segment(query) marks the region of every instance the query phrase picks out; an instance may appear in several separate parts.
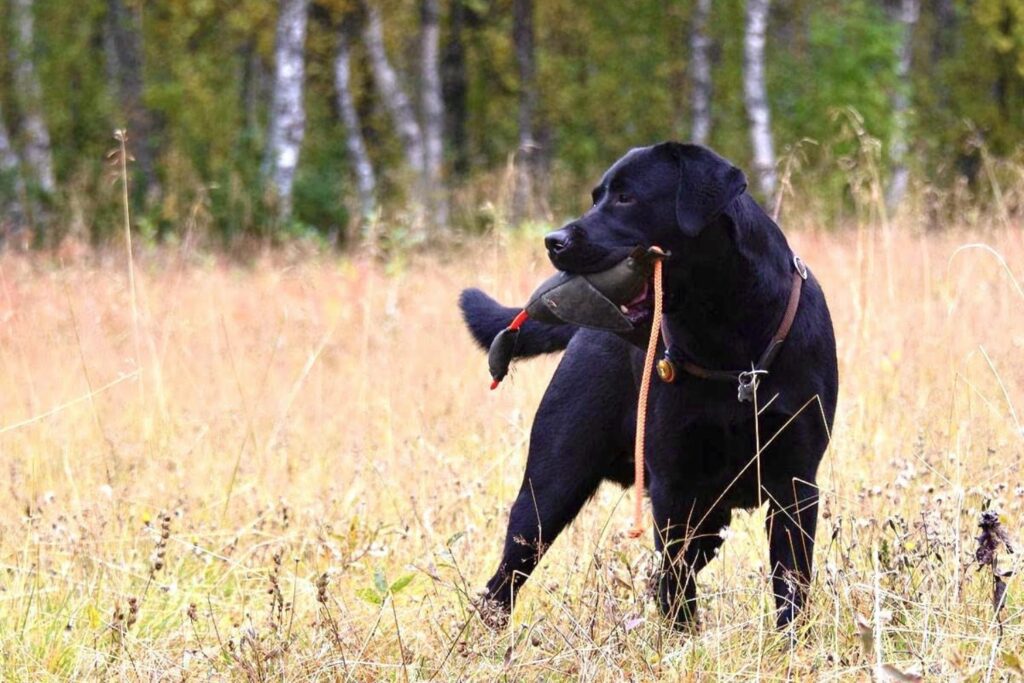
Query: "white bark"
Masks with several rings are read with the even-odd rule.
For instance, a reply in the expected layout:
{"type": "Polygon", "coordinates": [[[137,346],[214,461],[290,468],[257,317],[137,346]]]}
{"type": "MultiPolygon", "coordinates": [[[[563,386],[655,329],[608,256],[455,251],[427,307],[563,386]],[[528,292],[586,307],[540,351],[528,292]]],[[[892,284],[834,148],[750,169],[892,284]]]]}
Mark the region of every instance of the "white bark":
{"type": "Polygon", "coordinates": [[[691,76],[693,85],[692,102],[692,141],[698,144],[707,144],[710,135],[711,125],[710,106],[712,82],[710,58],[709,54],[711,42],[707,32],[707,25],[711,7],[711,0],[697,0],[693,12],[690,41],[691,45],[691,76]]]}
{"type": "Polygon", "coordinates": [[[16,224],[20,223],[23,213],[21,202],[24,192],[24,187],[20,171],[20,163],[3,120],[2,110],[0,110],[0,227],[4,226],[9,220],[16,224]]]}
{"type": "Polygon", "coordinates": [[[341,34],[335,64],[335,81],[339,109],[346,128],[346,145],[355,174],[364,226],[374,219],[376,211],[376,177],[362,135],[360,122],[351,88],[350,67],[350,50],[349,39],[343,28],[341,34]]]}
{"type": "Polygon", "coordinates": [[[764,62],[766,31],[770,0],[747,0],[744,42],[744,90],[746,107],[750,125],[754,169],[760,191],[768,199],[774,194],[776,182],[774,145],[771,130],[770,110],[766,92],[764,62]]]}
{"type": "Polygon", "coordinates": [[[893,165],[893,172],[886,194],[886,203],[889,210],[893,210],[902,200],[907,188],[909,177],[909,172],[905,164],[905,159],[908,148],[907,132],[911,83],[909,77],[911,67],[913,30],[919,16],[920,8],[920,0],[901,0],[896,18],[902,25],[902,34],[898,49],[897,76],[898,84],[892,100],[894,123],[894,128],[890,148],[890,155],[893,165]]]}
{"type": "Polygon", "coordinates": [[[411,101],[399,82],[398,77],[387,56],[383,36],[382,19],[378,8],[373,3],[367,3],[366,10],[367,15],[363,35],[372,73],[383,103],[394,123],[397,134],[403,146],[407,165],[412,177],[412,233],[416,239],[426,238],[425,221],[426,193],[424,185],[425,166],[426,162],[422,130],[417,120],[411,101]]]}
{"type": "Polygon", "coordinates": [[[440,21],[438,0],[421,0],[422,32],[421,41],[421,59],[422,99],[425,178],[425,183],[432,212],[432,222],[435,226],[446,227],[448,220],[447,200],[442,175],[444,150],[443,145],[444,113],[439,54],[440,21]]]}
{"type": "Polygon", "coordinates": [[[379,10],[373,5],[368,5],[367,10],[367,18],[364,30],[364,39],[374,79],[380,92],[382,100],[396,126],[398,135],[404,146],[408,165],[418,178],[422,176],[425,164],[422,133],[409,98],[399,83],[398,77],[387,56],[383,38],[382,20],[379,10]]]}
{"type": "Polygon", "coordinates": [[[42,93],[34,62],[34,25],[32,0],[13,0],[11,5],[12,17],[16,34],[13,47],[15,85],[19,93],[22,106],[24,141],[23,153],[27,165],[34,175],[33,179],[40,189],[50,194],[56,190],[51,143],[48,128],[42,115],[42,93]]]}
{"type": "Polygon", "coordinates": [[[280,0],[275,42],[275,69],[264,173],[269,180],[276,197],[279,215],[284,219],[291,215],[293,185],[305,128],[305,114],[303,98],[304,82],[304,47],[307,25],[309,0],[280,0]]]}

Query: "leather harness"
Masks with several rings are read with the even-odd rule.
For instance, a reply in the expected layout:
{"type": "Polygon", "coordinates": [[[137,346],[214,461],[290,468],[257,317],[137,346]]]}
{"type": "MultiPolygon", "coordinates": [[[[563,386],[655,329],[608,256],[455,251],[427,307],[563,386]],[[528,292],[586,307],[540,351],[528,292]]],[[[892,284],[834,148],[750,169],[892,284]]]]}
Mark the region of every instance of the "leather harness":
{"type": "Polygon", "coordinates": [[[659,377],[663,382],[672,383],[678,378],[677,367],[697,378],[708,380],[737,383],[737,400],[741,402],[751,402],[762,375],[767,375],[771,365],[780,350],[792,327],[799,305],[803,283],[808,277],[807,268],[799,257],[794,255],[792,261],[794,268],[793,279],[787,306],[780,324],[767,347],[756,362],[747,370],[732,371],[707,369],[688,360],[677,360],[673,358],[673,346],[669,332],[663,318],[661,322],[661,334],[664,341],[665,349],[663,356],[657,363],[657,370],[659,377]]]}

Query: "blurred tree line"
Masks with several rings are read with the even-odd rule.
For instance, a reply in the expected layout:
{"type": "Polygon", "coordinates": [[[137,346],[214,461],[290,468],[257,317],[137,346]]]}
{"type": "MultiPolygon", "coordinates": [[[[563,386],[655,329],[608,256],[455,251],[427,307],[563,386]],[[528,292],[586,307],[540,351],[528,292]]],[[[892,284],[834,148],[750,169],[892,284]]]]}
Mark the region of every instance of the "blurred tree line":
{"type": "Polygon", "coordinates": [[[752,187],[765,199],[784,189],[800,195],[800,204],[836,218],[850,211],[866,188],[885,212],[916,196],[937,216],[998,200],[1004,214],[1018,209],[999,174],[1019,174],[1024,123],[1024,0],[639,0],[635,2],[547,0],[1,0],[0,25],[0,222],[6,235],[23,234],[44,245],[70,234],[97,242],[118,229],[119,207],[108,160],[114,129],[126,128],[132,155],[131,197],[138,231],[154,239],[319,236],[339,243],[429,240],[448,233],[485,230],[497,222],[557,218],[581,210],[591,181],[627,148],[669,138],[702,140],[749,170],[752,187]]]}

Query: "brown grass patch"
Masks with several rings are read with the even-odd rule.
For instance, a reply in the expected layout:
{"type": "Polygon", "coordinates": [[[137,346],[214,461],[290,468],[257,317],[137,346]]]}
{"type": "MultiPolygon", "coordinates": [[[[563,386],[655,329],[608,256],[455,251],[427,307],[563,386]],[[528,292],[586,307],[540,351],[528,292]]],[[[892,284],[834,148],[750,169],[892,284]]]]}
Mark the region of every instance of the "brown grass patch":
{"type": "MultiPolygon", "coordinates": [[[[1011,278],[1024,279],[1024,232],[920,235],[896,227],[888,240],[881,232],[797,233],[790,238],[827,289],[839,341],[842,386],[833,444],[820,472],[824,498],[811,606],[792,649],[771,627],[762,513],[740,515],[718,560],[701,576],[703,628],[690,636],[670,632],[645,592],[651,544],[623,539],[630,514],[620,491],[608,485],[555,545],[526,589],[507,632],[492,634],[470,612],[467,601],[495,568],[509,505],[520,483],[532,414],[558,358],[524,362],[498,392],[489,393],[485,360],[464,331],[454,302],[461,287],[478,284],[508,303],[521,302],[548,269],[536,238],[484,241],[448,260],[432,256],[381,265],[323,258],[289,264],[269,258],[247,268],[210,259],[184,265],[165,252],[136,259],[140,343],[133,343],[132,309],[122,257],[64,266],[10,256],[0,258],[0,437],[7,487],[0,530],[0,643],[5,679],[100,677],[269,680],[560,679],[689,678],[838,679],[886,666],[936,679],[1020,676],[1023,636],[1020,577],[1010,578],[1002,634],[991,610],[992,577],[972,566],[979,511],[998,508],[1005,528],[1017,539],[1022,509],[1024,297],[1011,278]],[[990,251],[957,247],[983,241],[1006,259],[1007,271],[990,251]]],[[[1019,568],[1019,554],[1002,558],[1002,569],[1019,568]]]]}

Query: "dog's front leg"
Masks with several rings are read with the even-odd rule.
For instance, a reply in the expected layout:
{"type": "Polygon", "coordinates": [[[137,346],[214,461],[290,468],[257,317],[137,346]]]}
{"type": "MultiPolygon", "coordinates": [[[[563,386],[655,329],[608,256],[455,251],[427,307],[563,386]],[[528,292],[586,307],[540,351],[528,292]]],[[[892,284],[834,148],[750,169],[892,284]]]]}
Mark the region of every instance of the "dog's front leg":
{"type": "Polygon", "coordinates": [[[711,509],[696,496],[685,494],[686,487],[667,483],[653,476],[650,486],[650,492],[655,521],[655,546],[662,554],[662,565],[658,582],[658,598],[661,612],[671,620],[676,628],[683,628],[693,623],[697,612],[696,576],[714,556],[723,541],[720,531],[731,520],[731,510],[723,508],[711,509]]]}

